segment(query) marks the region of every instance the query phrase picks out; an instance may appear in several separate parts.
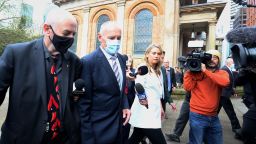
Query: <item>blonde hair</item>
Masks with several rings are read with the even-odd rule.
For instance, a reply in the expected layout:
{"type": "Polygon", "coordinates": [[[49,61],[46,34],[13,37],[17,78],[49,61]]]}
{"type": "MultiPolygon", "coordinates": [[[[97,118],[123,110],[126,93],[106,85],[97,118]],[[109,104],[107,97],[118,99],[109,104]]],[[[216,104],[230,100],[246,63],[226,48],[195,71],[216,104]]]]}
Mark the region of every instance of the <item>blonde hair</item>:
{"type": "Polygon", "coordinates": [[[163,53],[163,51],[160,45],[158,44],[150,44],[147,48],[144,55],[144,61],[145,61],[148,68],[150,72],[152,72],[152,68],[156,73],[156,74],[160,75],[161,72],[160,71],[162,64],[162,60],[159,60],[159,61],[156,65],[155,67],[152,67],[149,63],[147,56],[151,51],[153,48],[158,48],[160,51],[162,55],[163,53]]]}

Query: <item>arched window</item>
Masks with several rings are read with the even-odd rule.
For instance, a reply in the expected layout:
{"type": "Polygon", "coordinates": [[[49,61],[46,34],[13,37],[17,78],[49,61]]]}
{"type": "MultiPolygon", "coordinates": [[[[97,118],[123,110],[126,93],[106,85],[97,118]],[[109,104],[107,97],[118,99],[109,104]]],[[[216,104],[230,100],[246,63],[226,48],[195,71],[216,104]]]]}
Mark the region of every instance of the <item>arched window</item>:
{"type": "Polygon", "coordinates": [[[144,54],[145,51],[148,46],[152,41],[152,30],[153,20],[153,16],[151,12],[152,11],[146,10],[148,9],[143,9],[136,14],[135,19],[135,24],[134,41],[134,54],[144,54]]]}
{"type": "Polygon", "coordinates": [[[110,20],[108,16],[104,14],[102,15],[98,18],[97,26],[97,30],[96,33],[97,31],[96,36],[96,48],[99,48],[100,47],[100,43],[97,37],[97,35],[100,30],[101,25],[105,22],[110,20]]]}

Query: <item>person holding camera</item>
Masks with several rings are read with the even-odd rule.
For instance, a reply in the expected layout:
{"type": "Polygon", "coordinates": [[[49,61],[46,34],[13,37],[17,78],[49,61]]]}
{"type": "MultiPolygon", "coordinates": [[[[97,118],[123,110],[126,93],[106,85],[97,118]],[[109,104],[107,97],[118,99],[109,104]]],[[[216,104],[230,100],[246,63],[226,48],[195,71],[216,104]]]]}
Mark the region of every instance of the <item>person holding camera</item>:
{"type": "Polygon", "coordinates": [[[221,91],[223,87],[228,86],[229,82],[229,77],[227,72],[219,69],[220,65],[220,55],[219,51],[215,50],[210,50],[206,52],[212,55],[211,60],[206,61],[201,64],[201,71],[197,72],[194,72],[190,70],[187,70],[184,76],[184,89],[191,92],[190,107],[190,113],[189,118],[190,122],[189,143],[192,144],[196,143],[197,144],[201,144],[203,141],[209,144],[222,144],[223,142],[222,131],[222,127],[219,120],[217,111],[219,104],[221,91]]]}
{"type": "Polygon", "coordinates": [[[242,139],[244,143],[245,144],[255,144],[256,142],[256,135],[255,131],[256,127],[256,109],[255,105],[256,101],[256,82],[255,84],[256,77],[256,73],[250,70],[242,69],[240,69],[240,71],[236,80],[236,85],[242,85],[244,90],[243,101],[246,106],[248,109],[248,110],[243,116],[243,124],[240,133],[240,135],[237,135],[236,139],[242,139]]]}

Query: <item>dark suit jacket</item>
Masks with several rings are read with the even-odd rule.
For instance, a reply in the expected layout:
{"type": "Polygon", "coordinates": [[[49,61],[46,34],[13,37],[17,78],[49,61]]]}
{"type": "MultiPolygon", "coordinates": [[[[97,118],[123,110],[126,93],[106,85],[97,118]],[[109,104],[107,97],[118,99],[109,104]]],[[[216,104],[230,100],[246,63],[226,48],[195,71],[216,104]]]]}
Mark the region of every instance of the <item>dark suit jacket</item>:
{"type": "MultiPolygon", "coordinates": [[[[0,59],[0,99],[4,99],[7,89],[10,88],[9,95],[9,105],[6,119],[2,127],[2,133],[0,141],[0,144],[40,144],[46,128],[46,123],[48,119],[47,104],[47,93],[45,61],[43,43],[43,38],[30,42],[8,45],[5,50],[0,59]]],[[[69,143],[72,144],[78,143],[79,137],[79,125],[78,116],[75,117],[75,114],[78,114],[72,100],[71,94],[73,89],[73,81],[80,76],[79,75],[81,63],[77,56],[70,52],[67,52],[63,58],[62,70],[60,79],[61,97],[61,123],[63,126],[69,137],[69,143]]]]}
{"type": "Polygon", "coordinates": [[[80,103],[79,109],[80,109],[81,126],[81,130],[82,144],[108,144],[121,143],[122,139],[122,109],[129,108],[127,98],[124,94],[124,89],[126,77],[125,72],[125,64],[126,62],[120,54],[118,54],[118,59],[120,63],[122,69],[123,75],[123,87],[121,92],[119,86],[114,73],[107,59],[104,54],[100,48],[99,48],[90,54],[82,58],[83,69],[81,76],[85,81],[85,89],[86,93],[85,97],[81,98],[79,103],[80,103]]]}
{"type": "MultiPolygon", "coordinates": [[[[165,102],[172,103],[173,101],[171,97],[171,92],[172,91],[168,92],[168,82],[166,70],[162,65],[161,70],[163,75],[164,87],[164,98],[165,102]]],[[[172,84],[171,88],[172,87],[176,87],[175,73],[173,68],[170,67],[170,73],[172,84]]]]}
{"type": "Polygon", "coordinates": [[[221,69],[226,71],[227,73],[228,71],[230,82],[230,84],[226,87],[222,89],[222,94],[220,95],[226,97],[230,98],[234,93],[234,89],[233,91],[234,85],[234,78],[232,73],[227,66],[223,66],[221,69]]]}

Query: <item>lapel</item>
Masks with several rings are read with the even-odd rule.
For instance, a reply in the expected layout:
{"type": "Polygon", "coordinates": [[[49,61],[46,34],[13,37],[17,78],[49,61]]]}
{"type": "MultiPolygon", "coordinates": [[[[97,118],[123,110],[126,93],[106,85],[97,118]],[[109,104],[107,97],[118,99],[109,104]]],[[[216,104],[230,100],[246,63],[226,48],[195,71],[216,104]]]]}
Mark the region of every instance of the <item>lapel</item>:
{"type": "Polygon", "coordinates": [[[61,82],[59,83],[61,92],[61,111],[63,117],[64,113],[65,109],[68,96],[68,91],[69,87],[68,89],[69,80],[70,64],[69,58],[70,58],[69,52],[67,52],[67,53],[63,55],[62,60],[62,70],[60,76],[60,78],[61,82]]]}
{"type": "Polygon", "coordinates": [[[125,86],[126,82],[125,84],[126,78],[126,66],[125,68],[126,64],[125,66],[126,62],[127,61],[123,62],[125,61],[121,58],[123,56],[120,54],[118,54],[118,58],[121,68],[123,79],[121,91],[122,91],[125,86]]]}
{"type": "Polygon", "coordinates": [[[34,47],[33,48],[33,60],[32,60],[36,76],[36,85],[43,104],[43,109],[47,110],[47,98],[46,77],[45,62],[44,53],[43,42],[43,38],[39,39],[38,39],[34,47]]]}
{"type": "Polygon", "coordinates": [[[96,64],[100,66],[105,70],[107,74],[109,74],[110,79],[114,80],[115,85],[119,90],[119,86],[115,75],[112,69],[112,68],[104,54],[99,47],[97,50],[96,48],[97,54],[97,61],[100,63],[96,64]]]}

